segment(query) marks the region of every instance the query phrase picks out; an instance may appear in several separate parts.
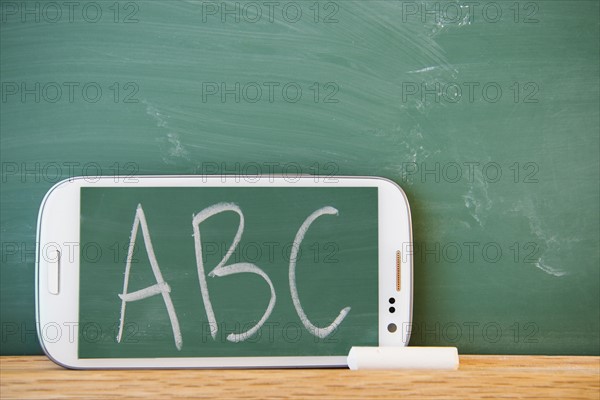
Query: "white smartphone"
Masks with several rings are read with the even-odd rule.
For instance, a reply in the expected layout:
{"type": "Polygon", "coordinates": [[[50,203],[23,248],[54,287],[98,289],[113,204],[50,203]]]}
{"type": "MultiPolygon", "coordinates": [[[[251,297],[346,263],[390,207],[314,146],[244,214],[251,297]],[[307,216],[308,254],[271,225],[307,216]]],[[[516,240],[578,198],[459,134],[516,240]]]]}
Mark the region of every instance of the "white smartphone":
{"type": "Polygon", "coordinates": [[[72,178],[56,184],[43,199],[38,218],[36,272],[36,317],[40,342],[48,357],[67,368],[324,367],[344,367],[351,346],[404,346],[408,344],[412,310],[412,243],[410,210],[406,196],[399,186],[386,178],[364,177],[184,176],[141,176],[137,177],[72,178]]]}

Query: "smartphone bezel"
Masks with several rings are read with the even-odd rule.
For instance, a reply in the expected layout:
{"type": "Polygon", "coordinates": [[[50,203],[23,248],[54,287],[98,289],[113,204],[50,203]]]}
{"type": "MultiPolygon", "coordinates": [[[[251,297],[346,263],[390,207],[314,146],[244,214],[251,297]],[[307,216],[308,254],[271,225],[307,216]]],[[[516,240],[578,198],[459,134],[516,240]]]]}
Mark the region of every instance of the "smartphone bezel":
{"type": "Polygon", "coordinates": [[[273,176],[177,176],[98,177],[92,178],[80,177],[70,178],[54,185],[43,199],[38,216],[35,283],[36,291],[36,324],[41,346],[48,357],[58,364],[68,368],[200,368],[343,367],[347,366],[346,356],[297,356],[157,358],[116,358],[78,359],[79,273],[79,252],[74,250],[79,241],[80,215],[80,188],[85,187],[331,187],[378,187],[379,279],[378,329],[380,346],[404,346],[408,344],[412,317],[412,284],[413,280],[412,231],[409,203],[403,190],[393,181],[380,177],[310,176],[295,177],[273,176]],[[60,260],[59,293],[54,295],[48,291],[48,271],[51,266],[53,250],[60,250],[62,255],[71,252],[60,260]],[[401,251],[401,291],[396,290],[396,251],[401,251]],[[394,314],[389,312],[391,296],[396,299],[394,314]],[[390,333],[387,328],[391,322],[397,326],[396,332],[390,333]]]}

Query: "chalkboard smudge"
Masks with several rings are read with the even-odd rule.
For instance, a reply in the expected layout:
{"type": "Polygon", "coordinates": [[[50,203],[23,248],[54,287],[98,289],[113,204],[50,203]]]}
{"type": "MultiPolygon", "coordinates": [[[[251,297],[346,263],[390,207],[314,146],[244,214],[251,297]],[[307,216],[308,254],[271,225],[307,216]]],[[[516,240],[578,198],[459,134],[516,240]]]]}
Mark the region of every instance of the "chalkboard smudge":
{"type": "MultiPolygon", "coordinates": [[[[168,132],[166,136],[167,147],[166,151],[166,155],[161,158],[167,164],[172,164],[176,163],[171,158],[190,160],[189,153],[187,149],[182,144],[179,135],[173,132],[168,132]]],[[[146,105],[146,114],[150,116],[156,122],[156,126],[160,128],[164,128],[170,131],[170,127],[168,123],[168,116],[164,114],[155,106],[151,104],[146,100],[142,100],[142,103],[146,105]]]]}
{"type": "Polygon", "coordinates": [[[143,100],[142,103],[146,105],[146,114],[152,117],[156,122],[158,127],[168,127],[167,121],[164,116],[155,106],[147,102],[147,100],[143,100]]]}
{"type": "Polygon", "coordinates": [[[182,145],[178,134],[174,133],[167,133],[167,139],[171,146],[169,150],[169,155],[175,157],[183,158],[189,160],[189,154],[187,150],[182,145]]]}
{"type": "Polygon", "coordinates": [[[550,266],[546,265],[542,262],[542,257],[540,257],[538,261],[535,264],[536,267],[549,274],[558,277],[568,274],[566,272],[558,270],[550,266]]]}
{"type": "Polygon", "coordinates": [[[415,73],[419,73],[428,72],[436,69],[440,67],[434,66],[429,67],[424,68],[417,70],[409,71],[407,72],[413,74],[415,73]]]}
{"type": "Polygon", "coordinates": [[[484,227],[487,219],[487,213],[492,207],[493,203],[488,193],[488,185],[484,178],[481,171],[475,170],[474,175],[473,183],[471,183],[468,192],[463,197],[465,206],[469,211],[470,214],[481,227],[484,227]]]}
{"type": "Polygon", "coordinates": [[[564,250],[561,245],[568,244],[564,240],[560,240],[557,234],[551,234],[544,228],[543,223],[538,214],[532,200],[528,199],[525,203],[520,201],[513,210],[522,212],[529,222],[529,226],[532,234],[536,237],[538,242],[543,245],[542,252],[535,263],[535,267],[550,275],[557,277],[568,275],[568,273],[550,265],[548,260],[559,259],[560,252],[564,250]]]}
{"type": "Polygon", "coordinates": [[[534,210],[532,213],[528,216],[530,228],[532,232],[540,241],[544,242],[546,249],[534,265],[541,270],[551,275],[558,277],[567,275],[567,273],[549,265],[543,260],[555,256],[561,249],[560,243],[556,236],[557,235],[548,235],[547,232],[542,229],[541,225],[541,221],[534,210]]]}

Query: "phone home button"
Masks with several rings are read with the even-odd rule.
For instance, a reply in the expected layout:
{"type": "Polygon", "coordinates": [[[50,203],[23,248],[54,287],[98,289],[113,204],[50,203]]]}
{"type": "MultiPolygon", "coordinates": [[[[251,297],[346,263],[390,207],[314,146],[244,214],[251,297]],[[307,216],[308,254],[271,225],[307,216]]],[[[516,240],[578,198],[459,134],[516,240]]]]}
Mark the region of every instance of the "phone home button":
{"type": "Polygon", "coordinates": [[[48,256],[47,265],[47,278],[48,290],[51,294],[55,295],[59,295],[59,284],[60,262],[60,253],[57,249],[56,251],[49,252],[48,256]]]}

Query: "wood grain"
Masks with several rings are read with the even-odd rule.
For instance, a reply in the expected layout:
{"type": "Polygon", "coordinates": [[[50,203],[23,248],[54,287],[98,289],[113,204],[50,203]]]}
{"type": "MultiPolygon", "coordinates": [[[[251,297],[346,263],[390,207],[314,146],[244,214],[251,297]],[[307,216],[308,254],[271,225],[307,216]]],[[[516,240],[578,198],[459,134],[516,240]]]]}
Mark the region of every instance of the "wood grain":
{"type": "Polygon", "coordinates": [[[357,398],[442,398],[449,399],[482,398],[523,398],[600,399],[600,357],[542,356],[472,356],[461,356],[461,365],[459,371],[351,371],[344,369],[252,370],[109,370],[79,371],[63,369],[44,357],[0,357],[1,399],[26,398],[31,399],[54,398],[110,398],[119,396],[133,398],[149,398],[172,397],[269,399],[274,398],[294,399],[311,397],[340,399],[357,398]]]}

